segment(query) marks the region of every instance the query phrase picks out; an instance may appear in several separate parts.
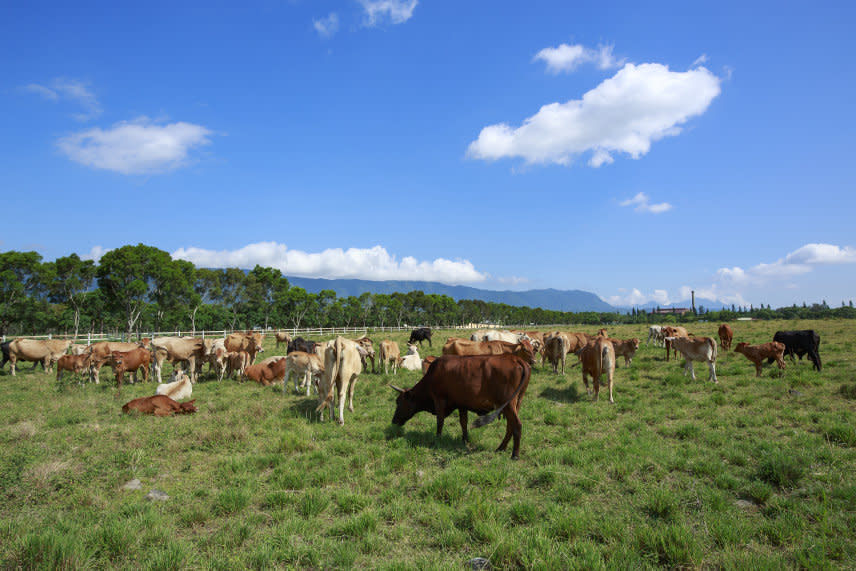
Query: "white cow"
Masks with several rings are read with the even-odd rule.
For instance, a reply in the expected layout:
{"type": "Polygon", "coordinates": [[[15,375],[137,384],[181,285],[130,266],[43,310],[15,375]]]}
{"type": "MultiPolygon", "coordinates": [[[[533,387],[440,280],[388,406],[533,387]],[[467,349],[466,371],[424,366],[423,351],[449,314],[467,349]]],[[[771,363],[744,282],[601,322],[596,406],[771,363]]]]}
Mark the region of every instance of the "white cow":
{"type": "Polygon", "coordinates": [[[689,371],[694,381],[696,379],[692,363],[692,360],[708,362],[709,374],[708,380],[718,383],[715,370],[715,363],[717,356],[717,344],[714,338],[708,337],[667,337],[666,339],[671,345],[673,349],[680,352],[685,359],[684,374],[689,371]]]}
{"type": "Polygon", "coordinates": [[[356,380],[362,369],[357,343],[343,337],[339,336],[334,340],[328,343],[325,349],[324,368],[324,373],[321,378],[321,385],[319,389],[320,404],[315,410],[321,414],[321,421],[324,417],[324,409],[329,408],[333,417],[333,402],[337,397],[339,410],[337,422],[343,426],[344,401],[347,395],[349,402],[349,411],[353,412],[353,396],[356,380]]]}
{"type": "Polygon", "coordinates": [[[178,378],[176,381],[168,383],[158,384],[156,392],[157,395],[165,395],[177,401],[191,397],[192,391],[192,386],[191,379],[183,372],[179,372],[177,376],[178,378]]]}
{"type": "Polygon", "coordinates": [[[310,396],[310,390],[313,384],[318,391],[318,385],[321,381],[321,377],[324,372],[324,366],[321,360],[317,354],[298,351],[294,351],[286,356],[285,372],[283,379],[283,392],[285,392],[292,372],[295,376],[295,392],[299,393],[302,387],[306,386],[306,396],[310,396]]]}
{"type": "Polygon", "coordinates": [[[401,367],[408,370],[418,371],[422,369],[422,360],[418,353],[416,345],[408,344],[408,351],[400,362],[401,367]]]}
{"type": "Polygon", "coordinates": [[[648,338],[645,345],[647,345],[653,340],[655,346],[664,346],[664,337],[661,325],[653,325],[649,326],[648,333],[648,338]]]}

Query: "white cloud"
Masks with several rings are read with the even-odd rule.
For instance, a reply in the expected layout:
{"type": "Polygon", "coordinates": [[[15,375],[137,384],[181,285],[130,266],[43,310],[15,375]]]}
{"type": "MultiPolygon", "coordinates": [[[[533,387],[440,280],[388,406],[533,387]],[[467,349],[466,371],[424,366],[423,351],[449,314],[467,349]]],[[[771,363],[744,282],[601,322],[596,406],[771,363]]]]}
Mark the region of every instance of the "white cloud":
{"type": "Polygon", "coordinates": [[[189,151],[194,148],[210,144],[211,131],[201,126],[183,122],[158,125],[144,117],[131,122],[120,122],[105,130],[97,127],[63,137],[58,140],[59,149],[73,161],[95,168],[109,170],[125,174],[139,174],[163,172],[175,169],[187,164],[189,151]]]}
{"type": "Polygon", "coordinates": [[[692,64],[692,68],[703,64],[707,62],[709,57],[705,54],[701,54],[692,64]]]}
{"type": "Polygon", "coordinates": [[[588,164],[599,166],[613,161],[612,153],[625,153],[635,159],[647,153],[654,141],[681,133],[680,126],[692,117],[703,114],[720,91],[720,79],[702,66],[683,72],[673,72],[665,65],[650,63],[638,65],[627,64],[613,76],[583,95],[582,99],[545,105],[534,115],[526,119],[520,127],[514,128],[504,123],[484,127],[476,140],[469,145],[467,155],[472,158],[487,160],[515,157],[521,157],[528,163],[553,163],[569,165],[576,156],[586,152],[594,154],[588,164]]]}
{"type": "Polygon", "coordinates": [[[412,17],[413,12],[418,3],[418,0],[359,0],[365,11],[365,25],[369,27],[375,26],[388,20],[391,24],[400,24],[405,22],[412,17]]]}
{"type": "Polygon", "coordinates": [[[338,30],[339,24],[339,20],[338,16],[335,12],[331,12],[326,18],[322,18],[317,20],[313,20],[313,26],[317,33],[323,38],[331,38],[338,30]]]}
{"type": "Polygon", "coordinates": [[[173,258],[187,260],[199,267],[228,267],[251,268],[258,264],[262,266],[277,268],[287,275],[318,278],[342,279],[346,278],[372,280],[413,280],[436,281],[451,284],[482,282],[489,277],[485,274],[477,271],[470,261],[439,258],[432,261],[421,261],[409,256],[399,259],[389,253],[381,245],[366,249],[352,248],[345,250],[340,248],[328,249],[316,254],[288,249],[286,245],[273,242],[260,242],[235,250],[214,251],[193,247],[180,249],[172,254],[173,258]]]}
{"type": "Polygon", "coordinates": [[[533,60],[543,60],[547,66],[547,70],[555,74],[574,71],[580,65],[584,63],[594,63],[599,69],[607,69],[623,65],[623,61],[616,60],[612,53],[613,45],[600,46],[596,49],[585,48],[581,45],[574,45],[562,44],[557,47],[550,47],[542,49],[534,56],[533,60]]]}
{"type": "Polygon", "coordinates": [[[22,87],[26,91],[35,93],[48,100],[54,102],[62,100],[71,100],[84,108],[86,112],[72,115],[79,120],[89,120],[101,114],[102,108],[97,98],[86,83],[78,80],[65,78],[57,78],[46,85],[32,83],[22,87]]]}
{"type": "Polygon", "coordinates": [[[624,201],[619,204],[623,207],[628,206],[633,206],[635,211],[639,212],[657,214],[665,212],[671,209],[672,205],[665,202],[654,204],[650,204],[648,196],[644,192],[639,192],[632,198],[624,201]]]}
{"type": "Polygon", "coordinates": [[[108,252],[112,250],[111,248],[105,248],[101,246],[94,246],[88,254],[84,254],[81,258],[83,260],[93,260],[97,264],[103,256],[108,252]]]}
{"type": "Polygon", "coordinates": [[[656,289],[646,294],[636,288],[632,288],[628,294],[626,289],[620,289],[620,294],[607,297],[603,299],[614,306],[627,307],[641,306],[651,303],[664,307],[673,306],[677,303],[690,301],[694,289],[698,307],[704,303],[699,300],[712,300],[723,304],[750,305],[740,293],[727,291],[714,284],[708,287],[694,288],[687,286],[682,286],[678,288],[676,295],[670,295],[666,289],[656,289]]]}
{"type": "Polygon", "coordinates": [[[830,244],[811,243],[807,244],[788,254],[783,258],[771,263],[760,263],[748,269],[744,269],[740,267],[720,268],[717,272],[717,278],[726,283],[742,285],[762,285],[771,281],[786,279],[811,272],[818,266],[825,265],[856,264],[856,248],[848,246],[842,247],[830,244]]]}

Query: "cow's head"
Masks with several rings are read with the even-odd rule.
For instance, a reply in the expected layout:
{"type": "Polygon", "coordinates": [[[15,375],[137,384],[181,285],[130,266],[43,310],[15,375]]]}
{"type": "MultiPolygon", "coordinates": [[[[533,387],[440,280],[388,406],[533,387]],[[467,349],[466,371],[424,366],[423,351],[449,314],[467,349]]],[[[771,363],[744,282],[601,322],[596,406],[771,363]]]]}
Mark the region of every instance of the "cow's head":
{"type": "Polygon", "coordinates": [[[745,342],[739,342],[734,349],[734,352],[742,353],[744,348],[749,344],[745,342]]]}
{"type": "Polygon", "coordinates": [[[531,343],[527,340],[523,338],[516,346],[513,353],[515,355],[532,365],[536,362],[534,349],[531,343]]]}
{"type": "Polygon", "coordinates": [[[419,411],[424,409],[419,407],[411,390],[405,390],[395,386],[391,385],[389,386],[399,393],[396,400],[396,409],[391,423],[402,426],[419,411]]]}
{"type": "Polygon", "coordinates": [[[639,349],[640,341],[638,338],[632,338],[631,341],[635,351],[639,349]]]}
{"type": "Polygon", "coordinates": [[[196,399],[183,403],[179,403],[180,408],[176,413],[185,414],[196,413],[198,409],[194,405],[196,399]]]}

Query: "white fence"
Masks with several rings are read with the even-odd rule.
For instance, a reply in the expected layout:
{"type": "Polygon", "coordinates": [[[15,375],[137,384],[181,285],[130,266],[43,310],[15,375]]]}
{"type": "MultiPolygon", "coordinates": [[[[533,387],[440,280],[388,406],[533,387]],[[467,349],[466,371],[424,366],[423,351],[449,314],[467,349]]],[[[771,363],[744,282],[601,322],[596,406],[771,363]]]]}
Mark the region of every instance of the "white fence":
{"type": "MultiPolygon", "coordinates": [[[[370,332],[411,331],[415,326],[405,325],[402,326],[362,327],[306,328],[270,328],[266,330],[259,329],[253,330],[270,335],[279,332],[289,333],[292,337],[301,336],[305,337],[314,336],[341,335],[366,335],[370,332]]],[[[22,337],[30,339],[74,339],[76,342],[90,344],[94,342],[112,340],[125,340],[125,333],[115,332],[107,333],[81,333],[75,338],[73,334],[21,335],[15,337],[22,337]]],[[[187,329],[155,332],[141,331],[139,337],[189,336],[207,338],[223,338],[236,331],[245,331],[244,329],[234,330],[201,330],[195,331],[187,329]]],[[[467,325],[432,326],[432,329],[454,330],[490,327],[484,324],[465,324],[467,325]]],[[[0,341],[7,341],[4,335],[0,341]]]]}

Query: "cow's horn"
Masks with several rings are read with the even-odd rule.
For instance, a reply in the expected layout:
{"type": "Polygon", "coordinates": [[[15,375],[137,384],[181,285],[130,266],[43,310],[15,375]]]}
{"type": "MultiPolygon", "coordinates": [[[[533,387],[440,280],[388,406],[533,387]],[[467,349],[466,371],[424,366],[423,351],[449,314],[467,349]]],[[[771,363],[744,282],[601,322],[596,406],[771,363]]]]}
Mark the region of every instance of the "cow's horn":
{"type": "Polygon", "coordinates": [[[405,390],[400,388],[393,385],[388,385],[392,388],[397,391],[404,394],[405,390]]]}

